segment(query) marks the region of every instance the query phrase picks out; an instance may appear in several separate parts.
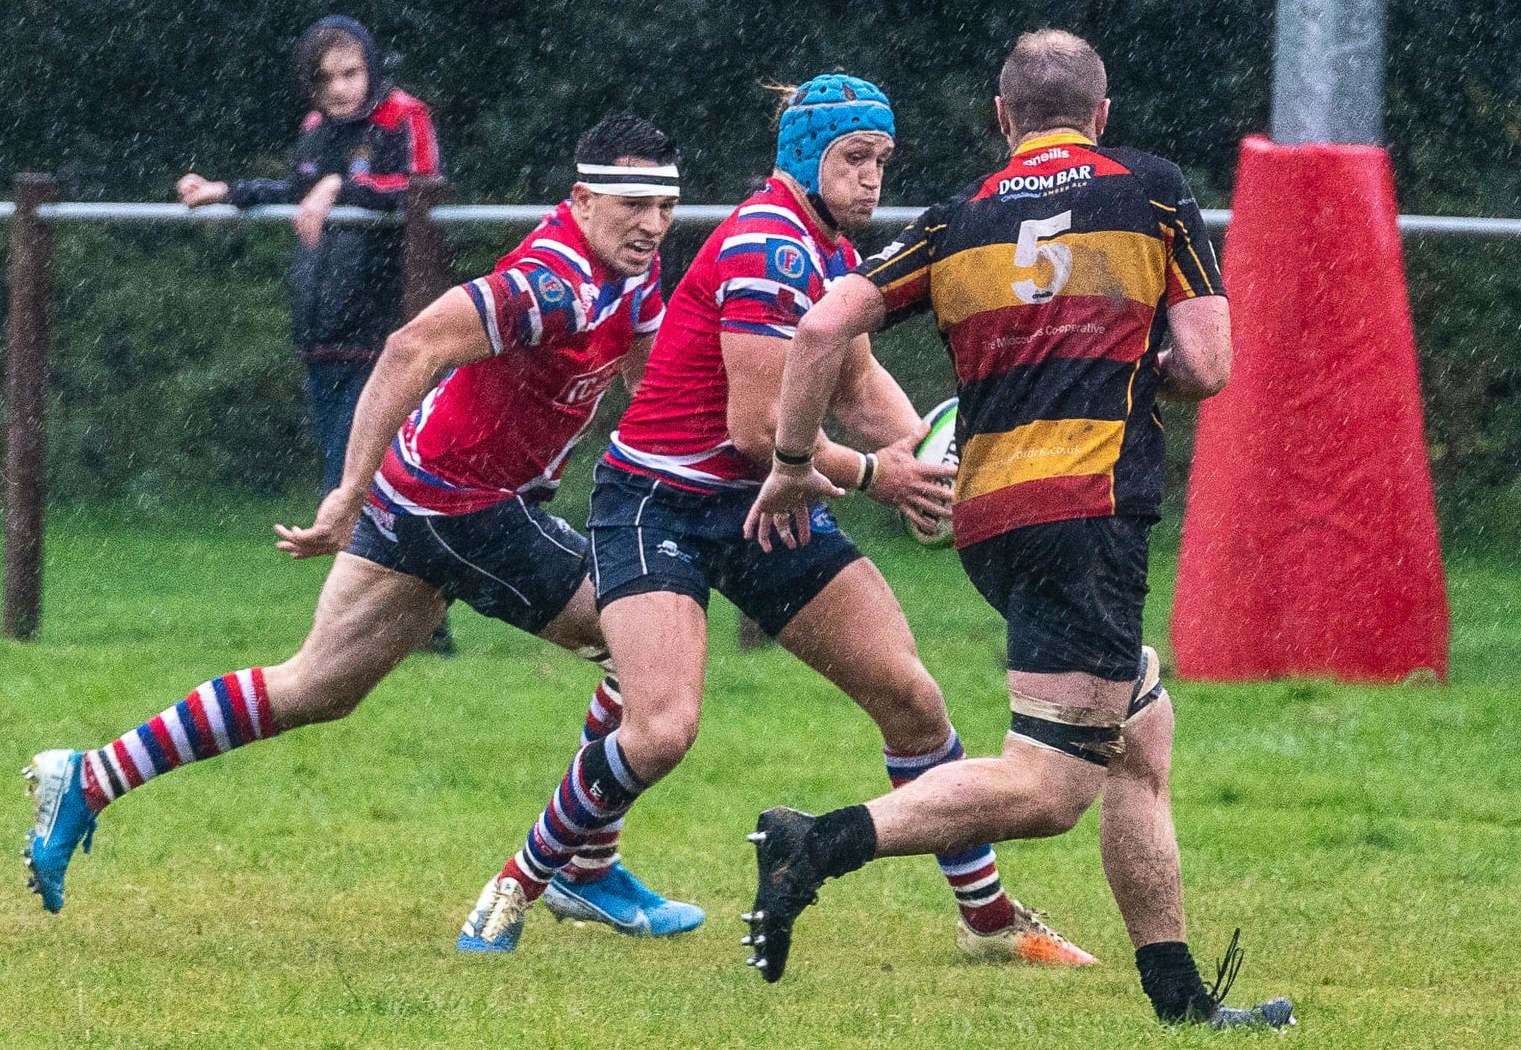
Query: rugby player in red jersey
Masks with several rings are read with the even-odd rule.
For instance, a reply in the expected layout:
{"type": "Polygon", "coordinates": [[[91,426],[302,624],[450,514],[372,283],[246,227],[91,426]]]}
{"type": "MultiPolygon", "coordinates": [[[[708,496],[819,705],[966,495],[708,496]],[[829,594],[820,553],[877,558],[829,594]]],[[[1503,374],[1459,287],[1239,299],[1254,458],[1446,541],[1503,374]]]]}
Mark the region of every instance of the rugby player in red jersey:
{"type": "Polygon", "coordinates": [[[1278,1028],[1294,1023],[1291,1002],[1278,998],[1245,1010],[1221,1004],[1241,957],[1233,939],[1213,988],[1205,988],[1186,941],[1179,856],[1168,791],[1174,716],[1155,652],[1141,643],[1150,531],[1159,514],[1163,449],[1157,395],[1197,401],[1222,389],[1230,373],[1229,307],[1197,204],[1177,165],[1138,150],[1098,145],[1110,110],[1104,65],[1088,42],[1061,30],[1022,35],[1003,66],[996,112],[1012,153],[1007,165],[925,212],[888,247],[838,284],[801,324],[781,393],[774,466],[745,525],[748,534],[803,531],[813,502],[839,484],[815,450],[820,420],[850,375],[851,347],[862,335],[922,311],[933,311],[958,373],[960,469],[953,516],[957,548],[969,579],[1006,620],[1011,726],[1001,755],[930,772],[911,787],[816,817],[783,807],[767,810],[757,823],[759,885],[746,940],[768,981],[782,977],[795,921],[826,878],[842,876],[881,856],[923,853],[967,843],[1062,834],[1103,794],[1098,836],[1103,867],[1133,944],[1141,984],[1161,1021],[1278,1028]]]}
{"type": "MultiPolygon", "coordinates": [[[[297,558],[337,554],[318,601],[312,628],[298,652],[284,663],[230,672],[200,685],[185,699],[100,749],[44,751],[27,768],[36,803],[36,823],[26,852],[34,889],[50,912],[62,909],[66,866],[81,839],[88,850],[98,814],[108,803],[162,773],[296,727],[345,717],[435,626],[452,599],[607,667],[587,715],[582,741],[599,739],[619,724],[621,707],[584,563],[585,539],[540,505],[553,494],[567,457],[590,423],[606,388],[620,375],[634,388],[663,313],[658,252],[679,194],[676,147],[666,135],[643,118],[616,115],[584,133],[575,150],[579,179],[566,199],[488,275],[453,288],[389,338],[359,401],[341,482],[322,502],[310,528],[276,527],[279,548],[297,558]]],[[[700,908],[659,898],[617,862],[618,824],[588,838],[547,898],[556,911],[644,934],[678,933],[703,921],[700,908]]]]}
{"type": "MultiPolygon", "coordinates": [[[[592,570],[604,630],[623,688],[625,715],[621,729],[582,749],[523,847],[487,886],[467,924],[489,942],[517,939],[525,910],[577,851],[625,812],[640,792],[675,768],[697,734],[706,656],[706,605],[715,587],[782,645],[836,684],[874,718],[884,737],[888,774],[896,786],[964,755],[938,688],[921,663],[902,611],[881,575],[840,530],[822,503],[812,507],[813,545],[769,556],[742,535],[744,517],[772,455],[776,398],[797,319],[859,260],[844,231],[870,221],[894,144],[892,109],[879,88],[855,77],[825,74],[789,92],[780,120],[776,169],[764,188],[741,204],[709,237],[673,296],[640,387],[596,473],[590,520],[592,570]]],[[[939,511],[946,469],[917,463],[912,449],[923,428],[909,400],[860,339],[852,350],[849,375],[831,409],[874,453],[823,440],[818,462],[838,486],[864,491],[929,526],[939,511]]],[[[1049,929],[1003,891],[991,848],[976,844],[938,858],[961,910],[956,943],[976,957],[1082,965],[1094,960],[1049,929]]]]}

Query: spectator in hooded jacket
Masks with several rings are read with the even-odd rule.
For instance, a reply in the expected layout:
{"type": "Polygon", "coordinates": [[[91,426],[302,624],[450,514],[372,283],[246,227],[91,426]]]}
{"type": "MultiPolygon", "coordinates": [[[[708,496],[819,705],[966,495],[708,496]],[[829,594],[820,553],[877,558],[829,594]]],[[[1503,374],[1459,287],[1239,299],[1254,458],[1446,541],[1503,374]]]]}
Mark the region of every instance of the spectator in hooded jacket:
{"type": "Polygon", "coordinates": [[[179,200],[191,207],[225,201],[239,207],[272,203],[299,203],[293,222],[299,241],[289,275],[294,345],[307,370],[307,388],[319,447],[323,453],[323,491],[332,490],[340,480],[355,404],[388,334],[399,325],[403,282],[401,228],[394,226],[326,225],[330,210],[340,204],[387,211],[401,207],[410,175],[440,174],[438,143],[427,106],[384,79],[372,35],[353,18],[334,16],[321,19],[304,32],[296,48],[296,68],[302,90],[314,107],[302,122],[291,178],[211,181],[191,171],[177,182],[179,200]]]}

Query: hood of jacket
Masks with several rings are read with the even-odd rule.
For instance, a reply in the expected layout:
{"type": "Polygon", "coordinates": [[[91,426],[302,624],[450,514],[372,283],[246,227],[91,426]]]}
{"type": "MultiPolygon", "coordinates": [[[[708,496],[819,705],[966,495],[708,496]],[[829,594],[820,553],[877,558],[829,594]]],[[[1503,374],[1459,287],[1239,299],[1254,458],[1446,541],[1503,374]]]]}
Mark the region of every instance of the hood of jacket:
{"type": "Polygon", "coordinates": [[[338,120],[324,114],[324,119],[337,123],[351,123],[367,119],[393,87],[384,76],[377,46],[372,35],[363,24],[348,16],[332,15],[318,20],[303,33],[295,48],[298,81],[304,97],[315,105],[315,88],[317,71],[323,55],[316,52],[317,37],[325,30],[336,29],[354,38],[361,46],[367,73],[369,89],[365,103],[354,115],[338,120]]]}

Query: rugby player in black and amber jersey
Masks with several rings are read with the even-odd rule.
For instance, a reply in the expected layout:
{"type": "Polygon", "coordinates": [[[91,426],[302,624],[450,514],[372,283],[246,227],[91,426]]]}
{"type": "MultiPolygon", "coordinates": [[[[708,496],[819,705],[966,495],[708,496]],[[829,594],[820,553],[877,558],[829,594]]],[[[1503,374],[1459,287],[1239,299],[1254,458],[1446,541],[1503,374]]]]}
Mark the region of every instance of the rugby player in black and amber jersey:
{"type": "MultiPolygon", "coordinates": [[[[1168,790],[1173,714],[1153,650],[1140,644],[1149,530],[1159,510],[1163,436],[1154,406],[1158,394],[1198,400],[1223,388],[1230,366],[1228,305],[1199,211],[1177,166],[1139,151],[1098,146],[1109,113],[1104,66],[1088,43],[1066,32],[1044,30],[1021,37],[1004,65],[996,109],[1012,150],[1008,165],[927,211],[894,242],[834,287],[800,323],[785,370],[772,472],[746,522],[747,531],[769,547],[773,530],[789,546],[809,540],[806,505],[834,488],[811,464],[812,447],[851,339],[926,309],[933,310],[958,377],[960,466],[954,508],[956,543],[973,584],[1007,620],[1012,725],[1001,756],[935,769],[890,795],[815,818],[781,807],[763,813],[757,826],[760,880],[749,938],[769,980],[785,967],[793,920],[825,878],[845,874],[876,857],[919,853],[975,842],[1057,834],[1070,829],[1102,792],[1100,842],[1105,871],[1133,942],[1143,987],[1162,1021],[1281,1027],[1293,1021],[1292,1004],[1280,998],[1245,1011],[1222,1006],[1228,980],[1206,990],[1185,940],[1179,859],[1168,790]]],[[[1240,957],[1234,940],[1223,973],[1240,957]]]]}
{"type": "Polygon", "coordinates": [[[956,543],[961,549],[1024,526],[1078,518],[1125,516],[1155,519],[1161,496],[1162,430],[1153,405],[1162,376],[1155,362],[1171,309],[1191,298],[1224,294],[1201,216],[1176,166],[1136,150],[1100,147],[1082,131],[1058,130],[1020,142],[1007,166],[920,217],[894,244],[858,271],[878,287],[889,324],[932,308],[956,369],[959,393],[958,439],[962,457],[955,502],[956,543]]]}

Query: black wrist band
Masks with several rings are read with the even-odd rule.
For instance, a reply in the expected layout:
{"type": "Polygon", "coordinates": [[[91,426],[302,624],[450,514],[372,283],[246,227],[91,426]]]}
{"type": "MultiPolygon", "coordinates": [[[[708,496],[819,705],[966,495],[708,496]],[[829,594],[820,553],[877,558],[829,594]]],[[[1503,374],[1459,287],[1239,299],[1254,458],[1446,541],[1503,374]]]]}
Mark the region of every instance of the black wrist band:
{"type": "Polygon", "coordinates": [[[797,453],[789,452],[778,447],[773,450],[776,463],[788,466],[799,466],[806,465],[812,462],[814,458],[814,454],[811,450],[805,453],[797,453]]]}
{"type": "Polygon", "coordinates": [[[864,453],[863,471],[858,489],[863,492],[869,492],[878,466],[878,457],[873,453],[864,453]]]}

